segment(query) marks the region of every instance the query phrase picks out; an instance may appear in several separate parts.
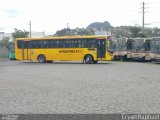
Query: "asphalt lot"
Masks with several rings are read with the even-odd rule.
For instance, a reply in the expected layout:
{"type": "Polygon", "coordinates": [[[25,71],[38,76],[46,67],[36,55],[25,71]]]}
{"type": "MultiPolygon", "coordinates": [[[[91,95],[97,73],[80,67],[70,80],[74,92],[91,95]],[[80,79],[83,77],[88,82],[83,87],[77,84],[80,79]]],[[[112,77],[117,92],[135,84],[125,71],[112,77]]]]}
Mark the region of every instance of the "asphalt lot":
{"type": "Polygon", "coordinates": [[[41,64],[36,62],[14,61],[0,61],[0,113],[67,113],[160,113],[160,64],[128,62],[102,62],[98,64],[83,64],[79,62],[57,62],[45,64],[41,64]]]}

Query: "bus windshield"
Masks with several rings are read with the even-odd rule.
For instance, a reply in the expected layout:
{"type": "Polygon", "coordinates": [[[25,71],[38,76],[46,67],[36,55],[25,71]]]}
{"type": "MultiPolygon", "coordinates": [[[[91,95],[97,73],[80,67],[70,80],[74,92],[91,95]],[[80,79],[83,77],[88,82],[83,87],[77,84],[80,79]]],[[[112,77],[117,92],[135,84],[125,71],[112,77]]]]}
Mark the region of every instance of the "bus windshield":
{"type": "Polygon", "coordinates": [[[144,39],[135,39],[132,43],[132,52],[145,52],[145,46],[144,39]]]}
{"type": "Polygon", "coordinates": [[[153,40],[151,42],[151,52],[160,54],[160,38],[153,38],[153,40]]]}
{"type": "Polygon", "coordinates": [[[119,38],[121,39],[117,39],[117,46],[116,47],[117,51],[126,51],[127,50],[126,45],[126,38],[119,38]]]}
{"type": "Polygon", "coordinates": [[[116,41],[111,40],[110,43],[109,47],[109,51],[113,53],[114,52],[116,51],[116,41]]]}

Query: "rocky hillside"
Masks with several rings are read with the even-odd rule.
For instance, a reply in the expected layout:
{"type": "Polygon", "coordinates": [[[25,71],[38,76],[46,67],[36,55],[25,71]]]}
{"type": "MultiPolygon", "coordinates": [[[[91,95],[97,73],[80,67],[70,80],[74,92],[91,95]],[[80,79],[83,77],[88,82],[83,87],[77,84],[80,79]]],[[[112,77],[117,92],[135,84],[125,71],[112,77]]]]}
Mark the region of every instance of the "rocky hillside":
{"type": "Polygon", "coordinates": [[[104,21],[106,22],[96,22],[92,23],[89,25],[88,25],[86,29],[99,30],[107,30],[111,28],[112,28],[112,27],[108,21],[104,21]]]}

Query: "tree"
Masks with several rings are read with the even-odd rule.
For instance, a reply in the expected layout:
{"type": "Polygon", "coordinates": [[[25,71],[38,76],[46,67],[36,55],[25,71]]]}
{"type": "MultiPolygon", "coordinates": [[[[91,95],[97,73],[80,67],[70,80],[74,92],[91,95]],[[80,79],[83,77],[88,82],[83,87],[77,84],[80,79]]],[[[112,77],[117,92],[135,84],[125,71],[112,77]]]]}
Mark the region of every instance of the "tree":
{"type": "Polygon", "coordinates": [[[130,33],[131,31],[132,37],[136,38],[134,37],[140,37],[141,28],[139,27],[135,27],[131,26],[130,29],[130,33]]]}
{"type": "Polygon", "coordinates": [[[152,36],[156,37],[160,36],[160,28],[155,27],[155,28],[152,29],[152,36]]]}
{"type": "Polygon", "coordinates": [[[71,29],[69,28],[64,28],[64,29],[57,31],[55,35],[58,36],[62,36],[71,35],[71,29]]]}
{"type": "Polygon", "coordinates": [[[12,36],[14,39],[19,38],[27,38],[29,34],[30,33],[25,30],[21,31],[23,30],[19,30],[15,28],[14,30],[15,30],[12,34],[12,36]]]}
{"type": "Polygon", "coordinates": [[[80,35],[94,35],[94,31],[90,29],[80,28],[73,29],[67,28],[63,28],[65,29],[60,30],[55,33],[55,36],[67,36],[65,35],[69,36],[80,35]]]}
{"type": "Polygon", "coordinates": [[[3,37],[3,38],[0,42],[1,45],[7,48],[10,38],[11,37],[3,37]]]}

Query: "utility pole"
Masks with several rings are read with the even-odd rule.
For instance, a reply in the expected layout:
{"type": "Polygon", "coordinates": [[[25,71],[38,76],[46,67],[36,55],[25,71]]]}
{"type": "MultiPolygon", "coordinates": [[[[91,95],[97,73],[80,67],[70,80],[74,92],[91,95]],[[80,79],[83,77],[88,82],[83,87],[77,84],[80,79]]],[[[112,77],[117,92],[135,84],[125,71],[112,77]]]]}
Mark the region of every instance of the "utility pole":
{"type": "Polygon", "coordinates": [[[43,37],[45,37],[45,31],[43,29],[43,37]]]}
{"type": "Polygon", "coordinates": [[[69,23],[67,21],[67,30],[69,27],[69,23]]]}
{"type": "Polygon", "coordinates": [[[142,6],[142,22],[143,32],[144,30],[144,23],[145,25],[144,20],[145,9],[144,11],[145,7],[145,3],[143,1],[142,6]]]}
{"type": "Polygon", "coordinates": [[[31,39],[31,21],[29,21],[29,27],[30,33],[29,31],[29,36],[31,39]]]}

